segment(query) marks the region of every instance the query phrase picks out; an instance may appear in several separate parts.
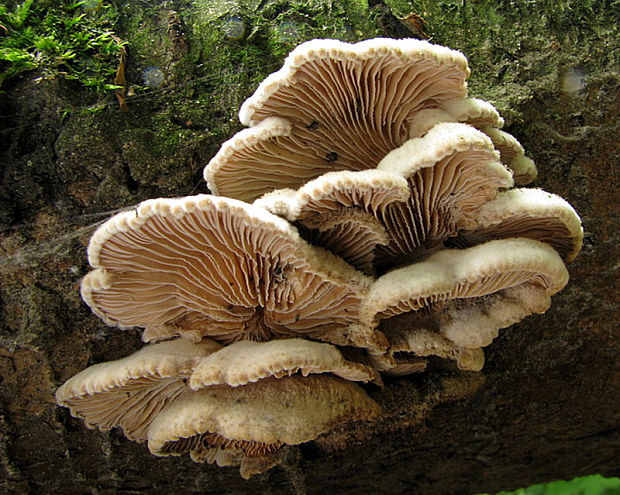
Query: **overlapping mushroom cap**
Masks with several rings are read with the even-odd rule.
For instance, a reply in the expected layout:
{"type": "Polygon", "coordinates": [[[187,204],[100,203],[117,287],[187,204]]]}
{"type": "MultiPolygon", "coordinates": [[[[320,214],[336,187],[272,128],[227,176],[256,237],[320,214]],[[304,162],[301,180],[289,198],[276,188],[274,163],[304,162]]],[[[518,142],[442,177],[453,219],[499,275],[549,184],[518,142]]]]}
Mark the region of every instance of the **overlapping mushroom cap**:
{"type": "Polygon", "coordinates": [[[425,109],[416,114],[416,118],[410,122],[409,133],[409,138],[423,137],[431,128],[440,123],[446,123],[448,122],[468,124],[478,129],[490,128],[501,128],[505,123],[495,108],[489,102],[475,98],[457,98],[455,99],[446,101],[437,107],[425,109]]]}
{"type": "Polygon", "coordinates": [[[277,190],[258,199],[254,203],[294,223],[300,230],[301,235],[312,243],[326,248],[345,259],[348,263],[368,274],[373,274],[374,251],[377,246],[389,244],[390,239],[385,227],[379,220],[389,205],[396,202],[401,203],[407,200],[410,194],[408,184],[405,178],[398,174],[376,170],[367,170],[359,172],[344,171],[327,173],[301,187],[297,191],[287,190],[277,190]]]}
{"type": "Polygon", "coordinates": [[[244,458],[262,457],[276,450],[284,444],[293,445],[310,441],[337,426],[350,421],[373,419],[379,414],[379,407],[356,385],[336,377],[325,375],[312,375],[307,377],[293,376],[278,379],[270,378],[238,388],[218,387],[186,393],[164,410],[155,420],[149,429],[148,442],[150,451],[157,455],[178,455],[189,451],[195,460],[214,460],[217,450],[226,450],[225,462],[239,465],[244,458]]]}
{"type": "Polygon", "coordinates": [[[296,338],[261,342],[242,341],[232,344],[201,360],[193,371],[188,385],[195,390],[214,385],[226,385],[235,387],[258,381],[271,376],[278,378],[299,372],[305,376],[318,373],[330,373],[348,380],[369,382],[376,377],[372,369],[360,363],[348,361],[344,358],[337,348],[329,344],[296,338]]]}
{"type": "Polygon", "coordinates": [[[466,355],[464,361],[460,348],[475,350],[490,344],[500,329],[511,325],[533,313],[543,313],[550,306],[550,296],[562,289],[568,281],[568,272],[559,254],[546,244],[531,239],[517,238],[491,241],[464,250],[443,250],[432,255],[427,260],[388,272],[374,283],[361,309],[361,320],[369,325],[383,323],[378,327],[383,330],[391,345],[390,352],[411,352],[419,356],[434,355],[456,359],[461,368],[478,370],[482,367],[482,361],[474,355],[466,355]],[[408,320],[390,324],[390,319],[406,314],[408,320]],[[453,344],[451,349],[445,338],[453,344]]]}
{"type": "Polygon", "coordinates": [[[513,135],[499,129],[505,124],[498,112],[490,103],[474,98],[459,98],[445,102],[437,108],[426,109],[418,113],[415,120],[410,123],[409,138],[422,137],[436,125],[441,123],[452,122],[464,123],[472,126],[487,134],[496,149],[500,152],[501,160],[514,174],[514,180],[516,184],[522,185],[531,183],[537,177],[537,170],[533,160],[525,156],[525,150],[513,135]]]}
{"type": "Polygon", "coordinates": [[[82,297],[106,323],[123,327],[135,325],[145,327],[144,340],[151,341],[181,335],[195,340],[208,336],[222,342],[241,340],[267,340],[271,338],[307,335],[320,338],[322,332],[332,332],[357,322],[357,310],[369,280],[337,257],[305,242],[288,222],[262,209],[236,200],[206,195],[176,199],[147,200],[134,210],[116,215],[96,231],[89,244],[89,261],[95,269],[82,280],[82,297]]]}
{"type": "Polygon", "coordinates": [[[579,216],[569,203],[558,196],[539,189],[529,189],[521,188],[500,192],[494,200],[484,204],[480,209],[473,223],[459,233],[457,237],[450,239],[449,244],[460,247],[472,246],[491,240],[512,237],[527,237],[541,241],[553,247],[567,263],[573,260],[582,248],[583,230],[579,216]]]}
{"type": "Polygon", "coordinates": [[[476,214],[485,203],[495,198],[499,189],[512,186],[512,176],[509,170],[501,164],[489,138],[472,127],[464,124],[444,123],[436,126],[422,138],[413,139],[387,154],[376,169],[358,172],[345,171],[328,173],[308,183],[295,192],[273,192],[255,202],[305,228],[300,231],[312,242],[327,247],[367,273],[373,273],[377,265],[381,271],[420,258],[441,247],[444,241],[475,222],[476,214]],[[307,235],[309,230],[323,234],[307,235]]]}
{"type": "Polygon", "coordinates": [[[537,189],[510,189],[535,178],[537,170],[516,139],[502,130],[503,120],[490,103],[466,97],[467,62],[461,53],[415,40],[375,39],[353,45],[332,40],[316,40],[300,45],[242,106],[239,116],[247,128],[225,143],[203,172],[211,190],[237,199],[206,195],[148,201],[107,221],[94,235],[87,251],[93,270],[82,281],[82,297],[109,325],[144,327],[143,341],[182,338],[151,345],[126,358],[89,367],[58,388],[57,401],[90,426],[106,430],[119,425],[130,439],[147,442],[155,455],[190,454],[194,461],[240,466],[244,478],[276,464],[280,446],[306,442],[348,421],[374,418],[380,409],[354,381],[380,383],[379,372],[398,375],[425,370],[430,356],[454,360],[460,369],[478,371],[484,365],[483,347],[489,345],[500,329],[549,308],[551,296],[564,287],[568,278],[565,265],[580,251],[583,234],[578,214],[561,198],[537,189]]]}
{"type": "Polygon", "coordinates": [[[512,186],[512,175],[500,162],[491,142],[486,135],[467,125],[455,123],[443,123],[434,127],[422,138],[413,139],[388,154],[378,165],[378,169],[397,173],[407,179],[411,195],[406,203],[394,203],[388,206],[380,219],[391,237],[389,245],[377,249],[377,263],[390,267],[403,264],[403,260],[414,260],[439,247],[443,241],[471,223],[482,205],[495,197],[500,189],[512,186]]]}
{"type": "Polygon", "coordinates": [[[288,187],[296,188],[326,172],[334,170],[361,170],[374,167],[389,151],[403,144],[409,137],[409,126],[416,113],[426,108],[439,106],[442,102],[465,96],[469,71],[465,57],[459,52],[418,40],[397,40],[380,38],[351,44],[333,40],[313,40],[300,45],[287,57],[282,68],[268,77],[242,106],[240,116],[242,123],[253,127],[243,131],[226,143],[205,169],[205,177],[212,192],[250,201],[271,190],[288,187]]]}
{"type": "Polygon", "coordinates": [[[359,172],[330,172],[308,183],[296,191],[277,190],[254,202],[299,225],[301,234],[312,243],[328,248],[358,268],[370,274],[423,258],[447,245],[451,247],[467,247],[490,240],[512,237],[527,237],[545,242],[552,246],[569,262],[580,250],[583,233],[578,215],[568,203],[557,196],[538,189],[505,189],[512,185],[512,174],[500,161],[489,137],[466,124],[443,123],[435,126],[422,137],[413,139],[388,154],[379,164],[377,169],[359,172]]]}
{"type": "Polygon", "coordinates": [[[142,441],[146,440],[146,431],[151,422],[161,409],[187,389],[186,381],[202,358],[220,349],[221,345],[207,339],[197,344],[181,339],[149,345],[129,356],[119,360],[93,365],[74,376],[62,385],[56,392],[56,399],[59,405],[69,407],[73,416],[83,418],[87,427],[105,430],[120,426],[127,437],[133,440],[142,441]]]}
{"type": "MultiPolygon", "coordinates": [[[[126,358],[92,366],[73,377],[57,390],[56,399],[59,404],[70,408],[72,415],[83,418],[87,426],[104,430],[120,426],[127,437],[140,442],[149,439],[149,448],[158,455],[168,455],[190,450],[194,458],[231,465],[239,465],[246,458],[265,456],[285,444],[296,444],[311,440],[336,425],[376,416],[379,409],[363,390],[347,380],[368,381],[375,378],[376,372],[367,366],[346,360],[334,346],[300,339],[290,339],[265,342],[238,342],[226,347],[208,339],[195,344],[183,338],[147,346],[126,358]]],[[[250,462],[246,460],[241,470],[247,474],[271,467],[269,463],[250,462]]]]}

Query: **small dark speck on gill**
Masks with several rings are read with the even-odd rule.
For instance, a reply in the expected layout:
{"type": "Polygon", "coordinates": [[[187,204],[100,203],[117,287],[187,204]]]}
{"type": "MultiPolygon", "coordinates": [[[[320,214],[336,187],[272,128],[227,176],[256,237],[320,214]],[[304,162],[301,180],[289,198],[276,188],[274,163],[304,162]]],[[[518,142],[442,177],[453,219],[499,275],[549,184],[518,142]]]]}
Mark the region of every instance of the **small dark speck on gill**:
{"type": "Polygon", "coordinates": [[[325,155],[325,159],[329,162],[335,162],[338,158],[338,154],[335,152],[330,152],[325,155]]]}

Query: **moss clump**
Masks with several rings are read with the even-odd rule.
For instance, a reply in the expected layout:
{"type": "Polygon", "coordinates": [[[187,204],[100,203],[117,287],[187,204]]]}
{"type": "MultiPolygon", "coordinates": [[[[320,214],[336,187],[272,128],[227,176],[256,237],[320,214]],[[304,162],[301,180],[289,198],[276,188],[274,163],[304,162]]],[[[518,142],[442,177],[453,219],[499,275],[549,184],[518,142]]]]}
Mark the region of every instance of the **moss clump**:
{"type": "MultiPolygon", "coordinates": [[[[468,58],[472,73],[469,81],[470,95],[482,97],[495,105],[509,125],[521,119],[518,109],[529,102],[540,91],[555,88],[560,91],[564,75],[577,67],[589,77],[597,77],[592,69],[615,71],[619,62],[620,52],[617,48],[618,24],[610,21],[620,15],[620,2],[610,2],[603,0],[568,0],[549,2],[545,0],[511,1],[482,0],[476,1],[448,0],[382,0],[373,7],[374,11],[387,12],[395,18],[402,18],[413,12],[423,17],[425,31],[431,42],[462,51],[468,58]],[[584,45],[590,47],[588,52],[583,50],[584,45]]],[[[383,36],[395,34],[384,30],[383,36]]]]}
{"type": "Polygon", "coordinates": [[[66,79],[79,81],[82,85],[101,92],[117,88],[112,84],[123,43],[111,30],[117,15],[115,8],[100,0],[75,1],[69,0],[25,0],[20,3],[10,0],[0,4],[0,79],[0,87],[7,81],[26,71],[38,70],[44,78],[62,77],[66,79]]]}
{"type": "Polygon", "coordinates": [[[496,495],[598,495],[620,495],[620,479],[616,478],[605,478],[600,475],[592,475],[573,479],[570,481],[559,481],[543,484],[534,485],[511,492],[501,492],[496,495]]]}

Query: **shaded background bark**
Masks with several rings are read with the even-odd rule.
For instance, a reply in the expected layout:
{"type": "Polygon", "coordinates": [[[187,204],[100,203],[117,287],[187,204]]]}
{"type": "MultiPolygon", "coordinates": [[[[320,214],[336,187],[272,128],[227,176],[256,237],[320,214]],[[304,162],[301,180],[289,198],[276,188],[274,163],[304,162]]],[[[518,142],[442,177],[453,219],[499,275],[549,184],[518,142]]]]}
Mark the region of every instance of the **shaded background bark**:
{"type": "Polygon", "coordinates": [[[440,494],[490,492],[593,473],[620,476],[620,355],[618,283],[619,56],[617,25],[620,9],[618,1],[527,2],[399,1],[222,1],[118,3],[120,18],[115,32],[128,43],[127,80],[144,87],[122,112],[112,94],[102,100],[59,78],[38,79],[38,74],[27,73],[5,85],[1,103],[0,264],[0,491],[11,493],[324,493],[413,493],[440,494]],[[471,63],[470,95],[492,101],[507,120],[506,129],[519,139],[540,170],[535,186],[565,197],[581,214],[586,232],[583,252],[570,266],[571,282],[553,301],[551,310],[505,330],[486,351],[487,364],[480,374],[438,369],[426,374],[388,381],[384,389],[368,387],[369,394],[383,406],[384,414],[378,421],[337,430],[291,452],[288,464],[245,482],[234,469],[193,464],[187,457],[159,459],[149,455],[145,446],[128,442],[120,432],[90,431],[53,402],[57,386],[87,365],[124,356],[140,347],[139,332],[107,328],[79,299],[79,280],[88,270],[84,249],[95,227],[117,210],[151,197],[185,195],[208,191],[201,180],[202,168],[224,140],[240,128],[236,116],[239,105],[268,73],[278,68],[285,54],[298,43],[318,36],[354,41],[376,36],[424,36],[422,31],[398,21],[409,13],[423,14],[431,41],[464,51],[471,63]],[[239,37],[230,34],[238,20],[246,30],[239,37]]]}

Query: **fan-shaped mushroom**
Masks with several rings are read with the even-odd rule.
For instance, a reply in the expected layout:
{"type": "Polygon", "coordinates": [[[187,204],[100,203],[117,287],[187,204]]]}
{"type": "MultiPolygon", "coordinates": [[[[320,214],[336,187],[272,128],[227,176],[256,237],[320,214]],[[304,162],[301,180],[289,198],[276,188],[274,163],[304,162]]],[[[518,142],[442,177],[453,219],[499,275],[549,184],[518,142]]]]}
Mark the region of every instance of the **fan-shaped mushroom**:
{"type": "Polygon", "coordinates": [[[391,202],[404,202],[409,196],[408,182],[402,176],[388,172],[376,170],[367,170],[358,172],[343,171],[327,173],[301,187],[297,191],[285,190],[276,190],[258,199],[254,203],[296,224],[300,230],[301,235],[313,244],[326,248],[342,257],[349,263],[368,274],[373,274],[374,250],[376,246],[390,243],[386,230],[377,218],[391,202]]]}
{"type": "Polygon", "coordinates": [[[488,345],[497,335],[498,330],[515,323],[531,313],[541,313],[548,309],[551,295],[562,289],[568,280],[568,274],[560,256],[549,245],[530,239],[506,239],[488,242],[468,249],[439,251],[424,261],[391,271],[378,279],[373,285],[361,309],[361,320],[369,325],[376,325],[381,321],[404,313],[413,312],[398,340],[403,342],[418,331],[430,331],[442,334],[458,346],[473,349],[488,345]]]}
{"type": "Polygon", "coordinates": [[[373,265],[378,266],[381,271],[425,256],[442,247],[442,243],[463,229],[476,224],[477,213],[484,204],[495,197],[500,189],[512,186],[512,174],[501,164],[489,138],[469,125],[454,123],[444,123],[437,125],[422,138],[413,139],[386,155],[376,169],[357,172],[345,171],[328,173],[308,183],[295,192],[290,190],[275,191],[254,202],[300,225],[301,231],[309,241],[328,248],[367,273],[374,273],[373,265]]]}
{"type": "Polygon", "coordinates": [[[420,137],[426,134],[431,128],[440,123],[451,122],[459,122],[474,126],[489,136],[494,146],[500,153],[501,161],[514,172],[514,180],[516,184],[522,185],[531,183],[537,176],[537,170],[533,160],[525,156],[525,151],[515,137],[508,133],[499,129],[503,126],[504,122],[497,111],[490,103],[474,98],[458,98],[443,103],[441,106],[424,110],[418,113],[415,120],[411,122],[409,132],[411,138],[420,137]]]}
{"type": "Polygon", "coordinates": [[[483,100],[472,98],[457,98],[443,103],[438,107],[425,109],[416,114],[416,118],[410,122],[409,133],[409,138],[422,137],[433,127],[437,124],[451,122],[468,124],[479,129],[483,129],[489,127],[501,128],[505,123],[493,105],[483,100]]]}
{"type": "Polygon", "coordinates": [[[500,153],[502,162],[506,164],[514,173],[514,179],[517,184],[522,185],[528,184],[534,181],[537,176],[537,170],[533,160],[525,156],[525,151],[523,147],[514,136],[504,131],[490,127],[482,129],[491,139],[495,147],[500,153]]]}
{"type": "Polygon", "coordinates": [[[526,237],[542,241],[556,249],[566,262],[572,261],[581,250],[583,234],[580,218],[570,204],[560,197],[542,190],[521,188],[500,192],[495,199],[484,204],[479,210],[473,224],[448,241],[449,245],[464,247],[472,246],[489,240],[513,237],[526,237]]]}
{"type": "Polygon", "coordinates": [[[59,405],[69,407],[72,415],[83,419],[88,427],[108,430],[119,425],[127,437],[133,440],[142,441],[146,440],[146,430],[153,419],[163,407],[187,389],[186,382],[200,359],[220,349],[221,345],[213,341],[205,340],[197,344],[181,339],[148,345],[132,355],[115,361],[96,364],[82,371],[63,384],[56,392],[56,399],[59,405]]]}
{"type": "Polygon", "coordinates": [[[407,141],[409,124],[419,110],[440,105],[444,101],[465,96],[469,71],[465,57],[461,53],[418,40],[373,39],[354,44],[331,40],[313,40],[299,46],[287,57],[282,68],[263,81],[253,96],[244,103],[240,111],[240,120],[246,125],[262,125],[273,129],[273,124],[265,122],[269,117],[285,118],[292,126],[290,130],[279,124],[277,133],[244,131],[262,137],[249,143],[249,149],[234,138],[236,145],[225,144],[221,152],[205,167],[205,177],[212,192],[250,201],[275,188],[296,187],[326,172],[334,170],[360,170],[374,167],[386,153],[407,141]],[[262,157],[246,170],[247,156],[257,153],[262,157]]]}
{"type": "Polygon", "coordinates": [[[195,343],[181,338],[146,346],[126,358],[94,365],[75,375],[56,391],[57,404],[70,408],[72,415],[83,419],[88,427],[106,430],[119,426],[130,440],[145,441],[147,429],[161,409],[185,391],[213,386],[239,386],[270,377],[278,378],[300,373],[304,376],[311,374],[330,373],[347,380],[368,381],[376,379],[376,372],[363,364],[346,360],[337,348],[329,344],[297,339],[290,339],[265,342],[238,342],[226,347],[208,339],[195,343]]]}
{"type": "Polygon", "coordinates": [[[390,203],[378,217],[390,236],[390,242],[386,247],[380,246],[376,249],[377,264],[387,267],[402,265],[405,261],[420,258],[440,247],[442,242],[473,222],[481,206],[496,196],[498,189],[512,186],[512,174],[501,164],[489,138],[472,127],[463,124],[443,123],[435,126],[422,138],[413,139],[388,154],[378,165],[378,169],[396,173],[406,178],[409,185],[410,195],[407,201],[402,203],[390,203]]]}
{"type": "Polygon", "coordinates": [[[322,332],[330,332],[357,323],[357,310],[369,280],[336,256],[306,243],[289,223],[261,208],[226,198],[202,195],[177,199],[161,199],[145,201],[134,210],[116,215],[96,231],[89,244],[89,261],[96,269],[83,278],[82,297],[106,323],[123,327],[135,325],[147,328],[142,338],[148,341],[180,335],[195,339],[208,336],[222,342],[241,340],[267,340],[271,338],[307,335],[319,338],[322,332]]]}
{"type": "Polygon", "coordinates": [[[336,427],[351,421],[372,419],[378,415],[380,408],[355,384],[330,375],[312,375],[305,377],[295,375],[278,379],[268,378],[239,387],[212,387],[197,391],[186,392],[160,413],[149,428],[148,443],[150,451],[156,455],[179,455],[188,451],[196,461],[213,459],[213,449],[226,449],[225,461],[238,464],[247,458],[262,457],[276,450],[285,444],[292,445],[307,442],[336,427]]]}
{"type": "Polygon", "coordinates": [[[297,338],[259,342],[243,341],[232,344],[201,360],[193,371],[188,385],[195,390],[214,385],[240,386],[272,376],[277,377],[288,376],[298,372],[304,375],[323,373],[330,373],[348,380],[368,382],[376,378],[372,369],[362,364],[345,360],[337,348],[329,344],[309,341],[297,338]]]}

